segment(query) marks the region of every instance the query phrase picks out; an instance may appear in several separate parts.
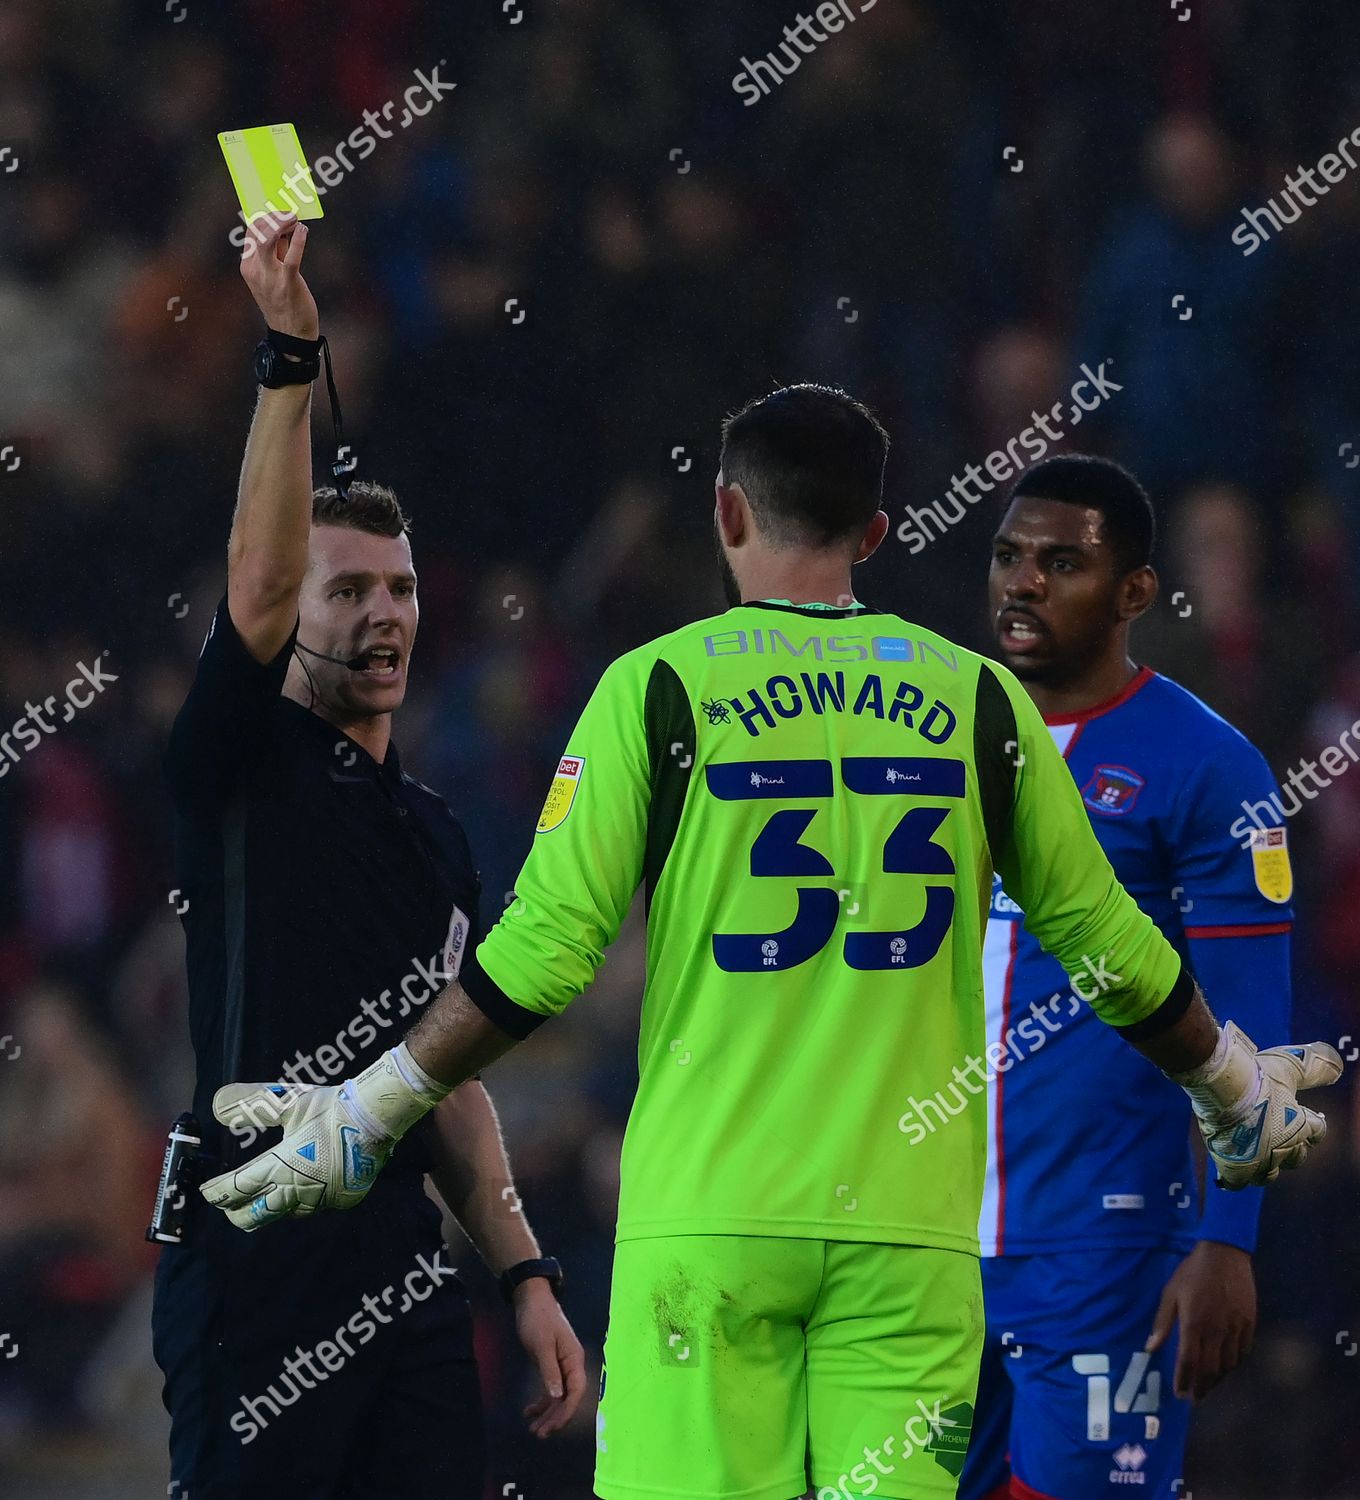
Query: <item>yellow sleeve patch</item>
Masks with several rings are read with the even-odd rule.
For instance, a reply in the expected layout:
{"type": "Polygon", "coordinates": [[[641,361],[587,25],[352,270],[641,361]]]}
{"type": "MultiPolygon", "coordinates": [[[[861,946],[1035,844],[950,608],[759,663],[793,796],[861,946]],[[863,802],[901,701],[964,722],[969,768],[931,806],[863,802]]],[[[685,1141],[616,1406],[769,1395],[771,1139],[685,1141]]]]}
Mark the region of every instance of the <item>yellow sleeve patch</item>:
{"type": "Polygon", "coordinates": [[[586,758],[565,756],[561,760],[548,792],[537,826],[536,833],[544,833],[554,830],[564,822],[573,804],[583,771],[586,758]]]}
{"type": "Polygon", "coordinates": [[[1287,844],[1287,830],[1281,827],[1272,829],[1257,829],[1252,832],[1250,846],[1255,884],[1262,895],[1274,904],[1286,904],[1293,893],[1293,879],[1287,844]]]}

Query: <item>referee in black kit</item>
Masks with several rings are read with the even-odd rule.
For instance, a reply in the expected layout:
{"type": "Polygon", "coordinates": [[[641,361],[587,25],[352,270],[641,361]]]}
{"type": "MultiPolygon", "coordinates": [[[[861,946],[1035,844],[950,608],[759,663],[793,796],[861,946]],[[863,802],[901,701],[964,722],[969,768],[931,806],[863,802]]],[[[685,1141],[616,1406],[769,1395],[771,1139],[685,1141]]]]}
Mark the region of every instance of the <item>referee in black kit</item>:
{"type": "MultiPolygon", "coordinates": [[[[167,751],[187,945],[191,1030],[198,1068],[193,1111],[202,1130],[204,1167],[218,1171],[246,1158],[290,1085],[337,1081],[381,1056],[476,949],[479,885],[463,830],[441,798],[404,774],[390,736],[391,714],[402,702],[419,609],[405,518],[392,492],[375,485],[312,492],[309,411],[320,346],[317,307],[299,270],[308,230],[290,218],[246,246],[241,270],[271,330],[229,546],[227,597],[218,608],[167,751]],[[228,1130],[213,1120],[212,1095],[225,1082],[278,1078],[282,1087],[245,1104],[228,1130]]],[[[442,1255],[441,1216],[423,1188],[428,1173],[514,1304],[519,1337],[542,1375],[546,1393],[525,1411],[539,1437],[566,1424],[584,1389],[583,1351],[555,1301],[561,1269],[541,1252],[519,1208],[494,1109],[476,1079],[453,1092],[422,1131],[400,1143],[371,1193],[354,1211],[250,1237],[188,1193],[190,1216],[182,1241],[161,1251],[152,1327],[171,1423],[171,1493],[183,1500],[393,1500],[481,1500],[483,1480],[482,1414],[466,1293],[442,1255]]]]}

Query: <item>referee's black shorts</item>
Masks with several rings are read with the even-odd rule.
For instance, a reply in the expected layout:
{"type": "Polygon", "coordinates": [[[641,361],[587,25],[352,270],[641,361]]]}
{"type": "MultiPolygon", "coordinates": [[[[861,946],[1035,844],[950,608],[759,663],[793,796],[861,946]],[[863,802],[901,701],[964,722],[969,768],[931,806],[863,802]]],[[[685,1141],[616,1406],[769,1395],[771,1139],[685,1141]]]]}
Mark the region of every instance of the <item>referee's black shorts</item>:
{"type": "Polygon", "coordinates": [[[484,1460],[482,1412],[467,1299],[441,1243],[438,1213],[423,1193],[418,1174],[382,1175],[364,1202],[352,1211],[284,1222],[247,1236],[206,1205],[197,1205],[188,1243],[164,1248],[156,1277],[153,1341],[171,1421],[171,1496],[194,1500],[257,1500],[263,1496],[287,1496],[289,1500],[389,1500],[393,1496],[482,1500],[484,1460]]]}

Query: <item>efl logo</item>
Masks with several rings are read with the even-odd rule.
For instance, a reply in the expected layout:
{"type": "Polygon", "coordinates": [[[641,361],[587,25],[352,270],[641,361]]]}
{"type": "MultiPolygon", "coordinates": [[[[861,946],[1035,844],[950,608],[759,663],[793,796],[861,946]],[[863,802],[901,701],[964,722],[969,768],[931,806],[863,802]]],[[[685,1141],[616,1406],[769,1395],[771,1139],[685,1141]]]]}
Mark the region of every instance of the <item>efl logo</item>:
{"type": "Polygon", "coordinates": [[[564,756],[560,761],[556,774],[551,784],[536,830],[540,834],[551,832],[561,825],[571,810],[583,773],[585,758],[564,756]]]}
{"type": "Polygon", "coordinates": [[[1293,878],[1288,850],[1287,831],[1281,828],[1253,830],[1250,837],[1250,847],[1256,887],[1267,899],[1276,904],[1286,904],[1293,892],[1293,878]]]}

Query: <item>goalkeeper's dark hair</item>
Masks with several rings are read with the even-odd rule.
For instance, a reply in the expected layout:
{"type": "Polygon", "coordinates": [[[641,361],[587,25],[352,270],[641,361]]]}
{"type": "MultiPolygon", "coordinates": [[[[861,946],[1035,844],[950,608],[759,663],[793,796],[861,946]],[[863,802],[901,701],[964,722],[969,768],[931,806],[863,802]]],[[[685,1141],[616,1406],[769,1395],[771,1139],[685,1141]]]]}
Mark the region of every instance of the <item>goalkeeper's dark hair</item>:
{"type": "Polygon", "coordinates": [[[721,463],[724,484],[742,487],[760,531],[773,545],[827,547],[859,540],[881,504],[889,435],[869,409],[840,389],[814,384],[795,384],[749,403],[724,422],[721,463]]]}
{"type": "Polygon", "coordinates": [[[1065,454],[1042,460],[1024,472],[1012,488],[1008,502],[1025,497],[1072,504],[1096,510],[1101,514],[1103,540],[1110,546],[1119,573],[1126,573],[1151,564],[1156,533],[1154,508],[1146,491],[1128,470],[1112,460],[1085,454],[1065,454]]]}
{"type": "Polygon", "coordinates": [[[349,486],[347,499],[341,497],[335,487],[325,486],[315,488],[312,498],[312,525],[342,526],[392,538],[411,534],[411,524],[393,490],[384,485],[359,479],[349,486]]]}

